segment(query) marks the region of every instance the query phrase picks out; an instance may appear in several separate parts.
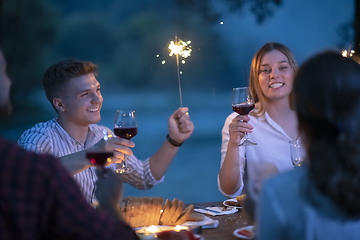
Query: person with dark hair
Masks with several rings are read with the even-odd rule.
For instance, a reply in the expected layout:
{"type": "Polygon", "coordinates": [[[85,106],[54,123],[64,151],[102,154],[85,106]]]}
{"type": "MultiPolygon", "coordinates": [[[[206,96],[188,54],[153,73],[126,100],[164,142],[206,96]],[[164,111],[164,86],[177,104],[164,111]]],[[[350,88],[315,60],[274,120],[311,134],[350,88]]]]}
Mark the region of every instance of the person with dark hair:
{"type": "MultiPolygon", "coordinates": [[[[100,112],[103,100],[100,89],[100,84],[97,80],[96,75],[97,67],[94,63],[77,60],[65,60],[57,63],[48,68],[44,74],[43,83],[47,98],[57,112],[57,117],[49,121],[37,124],[22,134],[17,143],[24,148],[39,153],[47,153],[59,158],[78,183],[82,192],[89,203],[97,202],[94,195],[96,178],[95,168],[85,156],[86,150],[91,148],[95,150],[104,145],[104,130],[111,136],[115,136],[109,128],[95,124],[101,120],[100,112]]],[[[156,153],[144,161],[137,159],[129,147],[134,147],[134,142],[122,138],[112,137],[109,140],[114,150],[113,164],[107,167],[115,170],[119,162],[124,161],[127,155],[126,164],[134,172],[119,175],[123,181],[140,189],[148,189],[163,181],[166,171],[182,143],[191,136],[194,126],[188,113],[188,108],[182,107],[175,111],[168,119],[168,127],[169,133],[167,138],[156,153]]]]}
{"type": "MultiPolygon", "coordinates": [[[[49,155],[40,155],[25,150],[14,144],[0,137],[0,213],[0,239],[95,239],[138,239],[136,233],[126,224],[122,220],[118,206],[121,195],[121,181],[113,171],[107,170],[106,177],[100,176],[96,184],[97,188],[96,193],[101,209],[94,209],[87,203],[74,180],[64,168],[59,160],[49,155]]],[[[11,113],[11,106],[9,95],[11,82],[6,72],[6,61],[0,49],[0,116],[3,117],[11,113]]]]}
{"type": "Polygon", "coordinates": [[[218,186],[221,193],[228,197],[235,197],[244,192],[244,181],[248,178],[247,182],[256,185],[263,180],[263,176],[288,170],[293,168],[290,155],[290,148],[289,141],[299,139],[299,134],[297,128],[297,121],[295,112],[293,108],[293,77],[297,69],[297,65],[294,57],[290,50],[285,46],[279,43],[268,43],[259,49],[253,58],[250,69],[250,92],[252,93],[255,104],[255,109],[248,115],[240,115],[234,112],[227,117],[222,130],[221,161],[221,165],[218,177],[218,186]],[[251,141],[257,144],[249,146],[239,146],[246,132],[251,141]]]}
{"type": "Polygon", "coordinates": [[[313,56],[302,65],[295,77],[294,86],[295,107],[299,125],[299,129],[306,151],[306,165],[291,171],[274,176],[263,183],[257,215],[257,240],[283,240],[290,239],[294,240],[329,239],[360,239],[360,98],[360,65],[351,59],[343,57],[339,52],[327,51],[313,56]]]}

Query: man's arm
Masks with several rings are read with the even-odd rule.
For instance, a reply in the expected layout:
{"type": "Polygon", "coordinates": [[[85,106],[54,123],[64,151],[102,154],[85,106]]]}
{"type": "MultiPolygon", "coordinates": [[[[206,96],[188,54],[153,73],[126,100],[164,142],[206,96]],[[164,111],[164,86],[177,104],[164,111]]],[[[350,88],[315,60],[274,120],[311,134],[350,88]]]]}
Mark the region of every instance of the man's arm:
{"type": "MultiPolygon", "coordinates": [[[[35,186],[43,186],[47,194],[41,195],[46,197],[46,201],[42,200],[43,206],[43,211],[47,210],[50,214],[43,214],[49,217],[49,229],[54,229],[57,233],[57,237],[61,239],[69,238],[69,236],[77,236],[82,239],[115,239],[121,236],[125,239],[138,239],[135,232],[125,223],[121,219],[118,209],[121,190],[121,181],[116,181],[110,176],[115,176],[110,174],[98,181],[105,184],[97,184],[97,191],[102,190],[108,193],[101,196],[97,195],[98,199],[103,209],[99,210],[92,208],[86,201],[73,178],[63,169],[62,164],[55,159],[51,159],[46,156],[42,156],[48,158],[41,162],[37,163],[41,170],[47,172],[40,177],[36,178],[40,183],[35,186]],[[69,231],[64,231],[65,228],[69,231]]],[[[52,235],[49,235],[48,239],[53,239],[52,235]]]]}
{"type": "Polygon", "coordinates": [[[150,165],[150,169],[152,174],[157,181],[164,175],[168,168],[172,160],[178,151],[179,147],[173,145],[181,144],[190,137],[194,130],[194,126],[189,117],[188,108],[184,107],[177,110],[169,117],[168,124],[169,136],[170,140],[166,140],[155,154],[149,159],[150,165]],[[170,141],[174,143],[172,145],[170,141]]]}
{"type": "MultiPolygon", "coordinates": [[[[33,130],[29,130],[23,133],[17,142],[19,146],[27,150],[40,154],[45,154],[54,155],[54,150],[51,143],[49,144],[50,141],[49,136],[40,131],[43,129],[37,129],[33,130]]],[[[86,151],[81,151],[68,155],[59,158],[63,166],[67,169],[69,173],[73,175],[86,169],[91,166],[90,162],[86,158],[86,151]]]]}
{"type": "Polygon", "coordinates": [[[86,151],[85,150],[64,156],[59,158],[61,162],[64,167],[70,174],[74,175],[92,166],[89,161],[86,157],[86,151]]]}
{"type": "Polygon", "coordinates": [[[119,206],[122,195],[122,182],[119,176],[114,173],[111,169],[97,169],[96,173],[98,177],[98,181],[96,183],[96,189],[95,194],[99,202],[100,208],[106,211],[116,219],[122,220],[122,218],[119,210],[119,206]]]}

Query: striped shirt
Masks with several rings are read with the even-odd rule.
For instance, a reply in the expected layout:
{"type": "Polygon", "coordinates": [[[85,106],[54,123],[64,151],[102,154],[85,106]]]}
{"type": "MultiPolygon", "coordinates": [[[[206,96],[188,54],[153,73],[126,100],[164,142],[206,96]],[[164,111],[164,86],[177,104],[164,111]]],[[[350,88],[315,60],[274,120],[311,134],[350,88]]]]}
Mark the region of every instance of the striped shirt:
{"type": "MultiPolygon", "coordinates": [[[[111,132],[111,130],[105,127],[94,124],[90,124],[88,134],[85,143],[80,142],[69,135],[58,123],[55,118],[50,121],[39,123],[34,126],[23,133],[18,140],[18,144],[22,147],[28,150],[43,154],[50,154],[56,157],[61,157],[90,148],[103,138],[103,129],[106,129],[106,131],[111,132]]],[[[144,161],[139,160],[133,155],[127,157],[127,166],[134,170],[129,174],[121,174],[120,176],[124,182],[130,184],[139,189],[146,190],[163,181],[164,177],[159,180],[155,179],[150,171],[149,158],[144,161]]],[[[86,199],[90,203],[96,202],[95,193],[95,182],[98,180],[95,172],[96,167],[91,167],[73,176],[80,188],[86,199]]],[[[118,164],[113,164],[107,167],[114,169],[116,168],[118,164]]]]}

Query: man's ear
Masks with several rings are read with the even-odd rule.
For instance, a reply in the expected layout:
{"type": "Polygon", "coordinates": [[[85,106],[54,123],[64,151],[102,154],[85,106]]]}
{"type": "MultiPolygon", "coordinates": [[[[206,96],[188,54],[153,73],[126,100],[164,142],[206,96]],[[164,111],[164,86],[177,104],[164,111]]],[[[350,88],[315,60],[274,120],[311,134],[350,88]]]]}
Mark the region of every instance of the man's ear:
{"type": "Polygon", "coordinates": [[[53,100],[53,104],[55,108],[56,108],[58,112],[64,112],[65,110],[62,99],[60,98],[54,98],[53,100]]]}

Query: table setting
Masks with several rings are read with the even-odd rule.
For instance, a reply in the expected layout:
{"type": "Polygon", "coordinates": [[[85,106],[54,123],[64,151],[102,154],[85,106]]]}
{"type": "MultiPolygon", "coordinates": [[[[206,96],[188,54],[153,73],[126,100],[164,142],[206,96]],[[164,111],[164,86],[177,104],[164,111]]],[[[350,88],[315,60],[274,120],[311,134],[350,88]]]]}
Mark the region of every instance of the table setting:
{"type": "Polygon", "coordinates": [[[125,197],[122,201],[121,208],[121,212],[124,219],[135,231],[141,240],[162,240],[170,239],[170,234],[184,234],[183,239],[200,240],[214,240],[249,239],[253,239],[253,224],[248,219],[245,212],[241,206],[227,206],[226,202],[234,199],[228,199],[222,202],[212,202],[194,203],[186,204],[182,201],[175,198],[172,200],[159,197],[125,197]]]}

